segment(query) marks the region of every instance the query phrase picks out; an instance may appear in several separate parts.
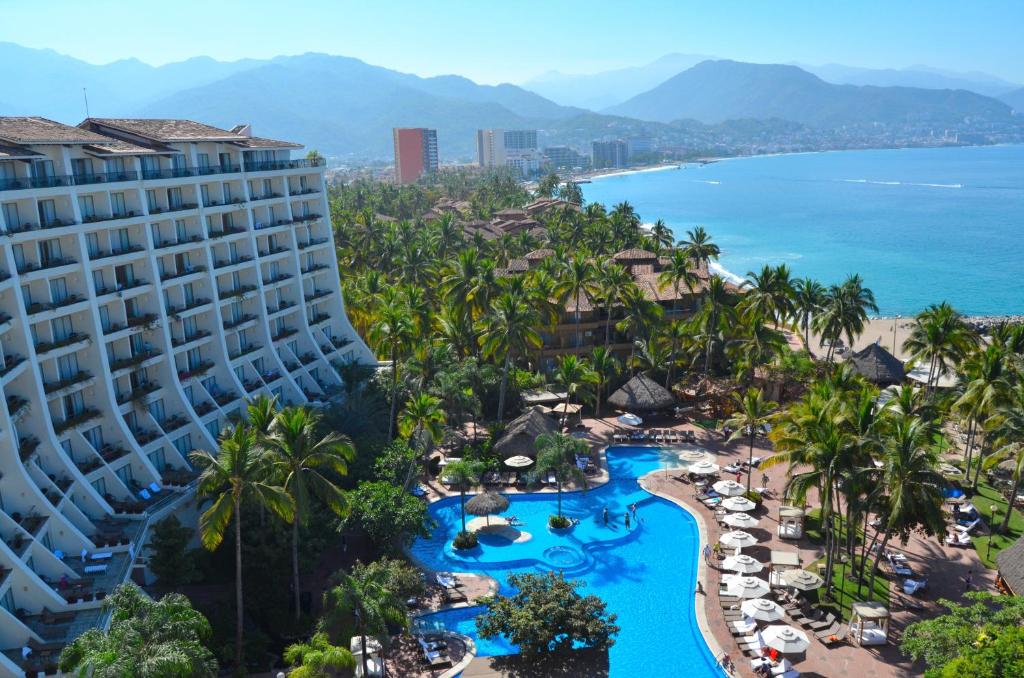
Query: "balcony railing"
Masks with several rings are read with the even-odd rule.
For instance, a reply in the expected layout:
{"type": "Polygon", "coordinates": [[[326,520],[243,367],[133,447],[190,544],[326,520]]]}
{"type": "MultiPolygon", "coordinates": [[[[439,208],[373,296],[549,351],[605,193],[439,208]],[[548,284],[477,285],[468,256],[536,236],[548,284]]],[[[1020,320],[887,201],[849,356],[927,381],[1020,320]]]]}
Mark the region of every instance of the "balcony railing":
{"type": "Polygon", "coordinates": [[[117,292],[121,292],[144,286],[149,284],[147,280],[140,278],[135,278],[133,280],[118,284],[112,287],[104,287],[96,289],[96,295],[101,296],[117,292]]]}
{"type": "Polygon", "coordinates": [[[264,285],[269,285],[284,281],[293,278],[293,274],[281,273],[275,277],[266,279],[263,282],[264,285]]]}
{"type": "Polygon", "coordinates": [[[85,370],[80,370],[71,376],[52,382],[44,382],[44,392],[48,395],[56,392],[68,387],[87,381],[93,377],[92,373],[85,370]]]}
{"type": "Polygon", "coordinates": [[[143,216],[134,210],[126,210],[122,211],[117,211],[113,212],[109,215],[101,215],[95,214],[89,215],[83,218],[83,223],[87,224],[115,220],[138,217],[136,216],[143,216]]]}
{"type": "Polygon", "coordinates": [[[237,318],[224,321],[223,326],[225,330],[230,330],[248,322],[255,320],[256,316],[253,314],[243,314],[237,318]]]}
{"type": "Polygon", "coordinates": [[[139,445],[145,445],[159,437],[159,434],[154,431],[146,429],[138,429],[133,431],[133,435],[139,445]]]}
{"type": "Polygon", "coordinates": [[[241,296],[248,293],[256,290],[256,285],[242,285],[232,290],[222,291],[218,290],[218,295],[221,301],[241,296]]]}
{"type": "Polygon", "coordinates": [[[239,351],[229,354],[229,359],[234,360],[258,350],[262,347],[256,344],[250,344],[241,348],[239,351]]]}
{"type": "Polygon", "coordinates": [[[110,444],[106,444],[100,449],[99,453],[103,460],[109,463],[127,455],[128,451],[126,448],[110,444]]]}
{"type": "Polygon", "coordinates": [[[198,405],[193,405],[193,408],[197,416],[201,417],[206,415],[214,410],[214,405],[207,402],[205,402],[198,405]]]}
{"type": "Polygon", "coordinates": [[[263,386],[263,382],[255,380],[248,380],[243,382],[243,386],[248,393],[251,393],[256,390],[263,386]]]}
{"type": "Polygon", "coordinates": [[[297,306],[296,302],[286,301],[282,301],[276,308],[267,307],[267,314],[272,314],[297,306]]]}
{"type": "Polygon", "coordinates": [[[163,179],[181,178],[198,176],[198,170],[195,168],[166,168],[162,169],[151,169],[142,171],[142,180],[163,179]]]}
{"type": "Polygon", "coordinates": [[[59,258],[50,259],[44,262],[37,263],[26,262],[21,266],[18,267],[18,274],[24,274],[36,271],[49,269],[78,263],[77,260],[69,257],[59,258]]]}
{"type": "Polygon", "coordinates": [[[219,406],[223,406],[236,400],[239,398],[238,394],[234,392],[225,392],[212,397],[219,406]]]}
{"type": "Polygon", "coordinates": [[[189,420],[180,415],[175,415],[158,423],[165,433],[169,433],[173,431],[181,428],[187,424],[189,420]]]}
{"type": "Polygon", "coordinates": [[[196,298],[190,303],[179,306],[168,306],[167,311],[168,315],[174,316],[183,312],[197,308],[211,303],[211,299],[207,298],[196,298]]]}
{"type": "Polygon", "coordinates": [[[128,402],[139,400],[158,390],[160,387],[159,383],[154,381],[148,381],[134,388],[129,391],[117,394],[117,400],[118,404],[124,404],[128,402]]]}
{"type": "Polygon", "coordinates": [[[86,408],[77,414],[58,421],[54,421],[54,430],[57,436],[74,427],[98,418],[103,414],[97,408],[86,408]]]}
{"type": "Polygon", "coordinates": [[[19,455],[22,461],[26,461],[39,446],[40,442],[35,436],[28,435],[20,438],[19,443],[19,455]]]}
{"type": "Polygon", "coordinates": [[[289,251],[289,247],[279,246],[270,249],[258,252],[260,257],[267,257],[272,255],[281,253],[289,251]]]}
{"type": "Polygon", "coordinates": [[[306,168],[319,167],[324,166],[325,162],[324,158],[316,158],[312,159],[302,159],[252,162],[245,161],[245,171],[249,172],[272,171],[277,170],[306,168]]]}
{"type": "Polygon", "coordinates": [[[48,342],[44,341],[35,343],[35,349],[37,354],[43,354],[49,351],[76,343],[90,339],[90,335],[78,332],[73,332],[63,338],[48,342]]]}
{"type": "Polygon", "coordinates": [[[4,357],[3,365],[0,368],[0,377],[5,375],[21,363],[24,362],[24,358],[16,354],[9,354],[4,357]]]}
{"type": "Polygon", "coordinates": [[[300,223],[310,221],[314,221],[319,219],[323,216],[315,212],[308,214],[296,216],[292,219],[293,223],[300,223]]]}
{"type": "Polygon", "coordinates": [[[233,164],[220,164],[222,165],[210,166],[206,166],[195,168],[196,172],[196,176],[206,176],[229,173],[236,173],[241,172],[241,166],[233,164]]]}
{"type": "Polygon", "coordinates": [[[6,178],[0,179],[0,190],[15,190],[31,188],[46,188],[66,186],[70,186],[74,184],[74,179],[73,175],[54,175],[43,177],[28,177],[6,178]]]}
{"type": "Polygon", "coordinates": [[[276,334],[271,337],[272,341],[277,342],[297,334],[297,329],[293,328],[286,327],[282,329],[276,334]]]}
{"type": "Polygon", "coordinates": [[[199,243],[205,240],[204,236],[200,235],[193,235],[184,240],[171,240],[163,241],[154,244],[154,249],[163,249],[187,243],[199,243]]]}
{"type": "Polygon", "coordinates": [[[169,273],[171,272],[166,272],[161,275],[161,281],[166,282],[189,275],[206,271],[207,269],[205,265],[188,266],[185,270],[179,272],[169,273]]]}
{"type": "Polygon", "coordinates": [[[85,300],[85,298],[76,294],[72,294],[58,301],[52,302],[34,302],[26,306],[26,314],[32,315],[47,311],[54,310],[66,307],[85,300]]]}
{"type": "Polygon", "coordinates": [[[324,264],[315,264],[315,265],[302,269],[302,274],[309,274],[328,269],[328,265],[324,264]]]}
{"type": "Polygon", "coordinates": [[[157,315],[153,313],[149,313],[127,318],[126,322],[128,327],[135,328],[133,327],[147,326],[155,323],[157,319],[157,315]]]}
{"type": "Polygon", "coordinates": [[[180,370],[178,373],[179,380],[183,381],[195,377],[200,376],[206,373],[214,367],[214,362],[210,360],[204,360],[186,370],[180,370]]]}
{"type": "Polygon", "coordinates": [[[330,319],[330,315],[325,313],[318,313],[310,318],[310,324],[313,325],[326,321],[330,319]]]}
{"type": "Polygon", "coordinates": [[[102,183],[110,183],[128,181],[134,181],[138,179],[138,172],[134,171],[122,171],[120,172],[90,173],[73,175],[73,181],[75,185],[88,185],[102,183]]]}
{"type": "Polygon", "coordinates": [[[28,406],[29,402],[27,399],[15,394],[7,395],[7,407],[11,418],[15,418],[23,408],[28,406]]]}
{"type": "Polygon", "coordinates": [[[331,291],[327,289],[323,289],[319,290],[315,290],[312,294],[304,296],[305,301],[308,303],[325,297],[330,295],[331,291]]]}
{"type": "Polygon", "coordinates": [[[91,252],[89,255],[91,260],[99,260],[131,253],[142,252],[144,249],[143,245],[133,244],[126,247],[120,248],[113,248],[107,251],[103,251],[91,252]]]}
{"type": "Polygon", "coordinates": [[[160,351],[156,349],[149,349],[133,356],[121,359],[115,360],[110,363],[110,370],[115,371],[139,365],[149,359],[161,355],[160,351]]]}
{"type": "Polygon", "coordinates": [[[204,330],[197,330],[188,335],[181,337],[172,337],[172,345],[176,348],[195,341],[211,336],[211,332],[204,330]]]}
{"type": "Polygon", "coordinates": [[[319,193],[320,191],[314,188],[307,188],[303,190],[298,189],[294,190],[289,190],[289,195],[293,197],[302,196],[319,193]]]}
{"type": "Polygon", "coordinates": [[[298,243],[298,249],[303,250],[310,247],[328,242],[328,238],[313,238],[305,242],[298,243]]]}
{"type": "Polygon", "coordinates": [[[300,361],[303,365],[307,365],[317,360],[317,356],[311,352],[307,352],[298,357],[300,361]]]}
{"type": "Polygon", "coordinates": [[[214,265],[215,270],[229,266],[252,261],[254,257],[247,255],[242,255],[231,259],[221,260],[217,260],[214,265]]]}

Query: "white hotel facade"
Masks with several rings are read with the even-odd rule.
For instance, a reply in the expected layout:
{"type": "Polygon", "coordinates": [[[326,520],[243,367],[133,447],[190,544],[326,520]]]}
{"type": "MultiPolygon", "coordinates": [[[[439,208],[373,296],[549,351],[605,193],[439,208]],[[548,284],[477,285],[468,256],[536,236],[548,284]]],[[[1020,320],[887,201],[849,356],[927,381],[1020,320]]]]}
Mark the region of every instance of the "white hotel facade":
{"type": "Polygon", "coordinates": [[[284,404],[320,401],[341,385],[340,363],[376,361],[345,318],[321,161],[290,158],[296,144],[253,137],[245,127],[223,130],[185,120],[88,119],[75,128],[40,118],[0,118],[0,457],[0,675],[23,675],[53,668],[47,657],[86,628],[103,623],[102,597],[132,574],[151,523],[172,512],[195,509],[194,472],[186,456],[195,448],[215,449],[216,435],[257,395],[277,396],[284,404]]]}

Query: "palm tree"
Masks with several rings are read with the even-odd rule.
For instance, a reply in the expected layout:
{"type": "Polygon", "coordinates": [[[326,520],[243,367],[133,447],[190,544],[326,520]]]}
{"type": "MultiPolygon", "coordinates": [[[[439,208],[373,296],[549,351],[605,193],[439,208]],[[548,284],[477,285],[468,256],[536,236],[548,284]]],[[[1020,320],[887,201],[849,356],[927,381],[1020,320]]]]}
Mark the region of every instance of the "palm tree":
{"type": "Polygon", "coordinates": [[[701,263],[706,271],[710,260],[717,260],[720,254],[720,249],[717,245],[713,243],[710,236],[702,226],[697,226],[693,230],[687,231],[687,240],[679,243],[684,249],[687,255],[701,263]]]}
{"type": "Polygon", "coordinates": [[[968,416],[970,423],[968,431],[967,450],[965,458],[965,473],[969,480],[975,436],[980,433],[982,442],[979,446],[978,461],[972,486],[976,489],[988,441],[985,433],[989,418],[1002,408],[1008,397],[1010,389],[1010,381],[1007,372],[1007,357],[1002,347],[997,345],[991,345],[975,353],[965,361],[962,367],[964,373],[962,393],[952,407],[968,416]]]}
{"type": "Polygon", "coordinates": [[[855,340],[863,331],[868,315],[868,311],[879,312],[872,290],[863,287],[863,282],[859,275],[850,275],[842,285],[834,285],[829,288],[823,310],[814,320],[813,325],[815,330],[824,338],[829,340],[830,345],[826,358],[829,363],[833,358],[836,343],[844,334],[851,347],[855,340]]]}
{"type": "Polygon", "coordinates": [[[441,406],[441,400],[437,397],[421,391],[408,400],[399,416],[399,431],[401,435],[410,440],[414,447],[418,447],[422,457],[428,454],[432,445],[443,440],[446,415],[441,406]]]}
{"type": "Polygon", "coordinates": [[[612,263],[607,263],[598,271],[598,278],[599,296],[603,303],[606,317],[604,346],[607,348],[610,342],[613,311],[614,307],[622,304],[629,293],[636,285],[631,275],[623,266],[612,263]]]}
{"type": "Polygon", "coordinates": [[[576,344],[578,346],[582,344],[580,325],[584,300],[590,301],[597,296],[599,289],[597,282],[597,272],[593,263],[583,253],[579,253],[566,263],[560,274],[556,288],[560,300],[563,304],[572,299],[574,308],[576,344]]]}
{"type": "Polygon", "coordinates": [[[966,323],[961,315],[946,302],[931,306],[917,315],[910,334],[903,344],[904,351],[909,351],[911,360],[928,363],[927,388],[929,392],[933,390],[940,376],[952,366],[959,364],[978,343],[978,336],[966,323]]]}
{"type": "Polygon", "coordinates": [[[704,368],[704,375],[706,379],[710,371],[714,341],[721,333],[725,322],[731,322],[735,320],[734,297],[728,288],[726,281],[716,274],[709,277],[708,288],[698,315],[706,340],[706,346],[704,368]]]}
{"type": "Polygon", "coordinates": [[[596,347],[590,357],[591,365],[596,377],[595,402],[595,417],[600,418],[600,410],[601,402],[604,396],[606,386],[612,378],[620,372],[621,364],[611,351],[604,347],[596,347]]]}
{"type": "Polygon", "coordinates": [[[755,439],[761,427],[768,423],[777,404],[771,401],[764,400],[761,390],[755,387],[750,387],[742,394],[733,394],[733,398],[736,408],[735,414],[725,422],[725,426],[734,429],[729,440],[734,440],[744,436],[748,436],[749,442],[747,485],[747,492],[751,492],[751,485],[753,453],[755,439]]]}
{"type": "Polygon", "coordinates": [[[62,675],[70,674],[82,678],[119,678],[123,676],[138,678],[163,678],[167,676],[191,676],[199,678],[214,678],[217,674],[217,661],[207,646],[213,633],[205,616],[193,609],[187,597],[178,593],[171,593],[156,601],[150,598],[133,583],[119,585],[104,602],[103,607],[111,612],[109,629],[90,628],[61,651],[59,663],[62,675]]]}
{"type": "Polygon", "coordinates": [[[407,627],[408,621],[403,602],[387,588],[384,571],[364,571],[363,575],[358,577],[345,572],[338,574],[338,584],[324,593],[324,614],[320,623],[321,630],[330,633],[330,630],[350,628],[349,619],[354,620],[354,628],[360,639],[363,675],[368,676],[368,658],[366,648],[366,636],[384,637],[389,626],[407,627]]]}
{"type": "Polygon", "coordinates": [[[673,311],[677,311],[681,285],[685,286],[688,291],[692,295],[699,280],[693,268],[694,259],[683,250],[675,249],[670,254],[668,263],[663,268],[658,277],[658,285],[663,288],[671,285],[674,291],[673,306],[673,311]]]}
{"type": "Polygon", "coordinates": [[[1010,519],[1021,482],[1022,474],[1024,470],[1024,382],[1018,381],[994,418],[994,439],[1001,447],[983,462],[986,469],[992,468],[1004,461],[1012,460],[1014,465],[1012,474],[1013,484],[1009,504],[1000,529],[1003,534],[1007,531],[1010,519]]]}
{"type": "Polygon", "coordinates": [[[331,644],[328,635],[322,632],[316,632],[307,643],[297,643],[290,645],[285,649],[283,657],[286,663],[295,668],[288,672],[288,678],[333,678],[344,670],[350,670],[355,668],[355,658],[348,649],[331,644]]]}
{"type": "Polygon", "coordinates": [[[753,379],[756,368],[761,365],[771,364],[787,350],[788,343],[784,334],[778,330],[769,326],[757,317],[745,317],[740,319],[741,323],[739,327],[740,336],[731,342],[731,351],[735,356],[734,362],[737,374],[744,378],[753,379]]]}
{"type": "Polygon", "coordinates": [[[794,312],[799,326],[803,331],[806,350],[810,351],[809,333],[812,319],[816,317],[823,307],[826,300],[826,290],[819,282],[810,278],[804,278],[794,281],[794,312]]]}
{"type": "Polygon", "coordinates": [[[672,231],[665,223],[663,219],[658,219],[651,228],[650,235],[651,239],[655,245],[658,252],[672,246],[673,242],[673,235],[672,231]]]}
{"type": "Polygon", "coordinates": [[[267,473],[272,469],[267,456],[257,444],[256,436],[252,429],[240,425],[227,430],[221,438],[216,456],[205,450],[195,450],[190,455],[192,462],[203,471],[198,480],[197,496],[204,498],[212,498],[214,503],[201,514],[199,524],[201,541],[207,550],[215,550],[222,542],[229,524],[234,521],[236,598],[237,615],[235,659],[237,671],[244,672],[243,624],[242,545],[241,508],[247,502],[269,509],[283,519],[290,522],[294,519],[294,502],[284,488],[274,483],[267,473]]]}
{"type": "Polygon", "coordinates": [[[391,404],[388,431],[388,439],[393,438],[394,430],[394,424],[397,412],[397,405],[399,377],[399,360],[401,356],[407,349],[413,337],[414,329],[412,320],[408,310],[400,306],[388,305],[381,309],[380,315],[371,327],[370,338],[379,350],[385,350],[390,357],[392,382],[391,389],[391,404]]]}
{"type": "Polygon", "coordinates": [[[248,427],[252,429],[260,440],[269,434],[272,425],[278,413],[278,404],[276,396],[272,398],[261,395],[247,403],[246,410],[246,420],[248,427]]]}
{"type": "Polygon", "coordinates": [[[262,443],[282,478],[282,487],[292,499],[295,510],[295,518],[292,522],[292,569],[295,610],[295,619],[300,620],[299,539],[299,526],[308,518],[311,496],[315,496],[325,503],[335,515],[342,516],[347,512],[347,502],[344,493],[337,483],[338,478],[347,475],[348,465],[355,457],[355,451],[350,438],[336,432],[330,432],[323,436],[317,435],[321,417],[309,407],[287,407],[277,414],[271,427],[271,433],[262,443]]]}
{"type": "Polygon", "coordinates": [[[587,480],[585,475],[576,464],[576,456],[587,451],[586,445],[578,440],[560,433],[554,432],[539,435],[536,440],[536,448],[538,452],[537,460],[535,469],[538,474],[554,473],[557,485],[557,517],[559,522],[565,521],[561,509],[561,503],[563,483],[573,480],[585,489],[587,485],[587,480]]]}
{"type": "Polygon", "coordinates": [[[896,534],[906,539],[912,530],[920,528],[930,535],[942,533],[945,529],[945,521],[942,509],[944,499],[941,490],[943,483],[941,475],[936,470],[939,462],[938,455],[931,443],[931,426],[919,419],[900,417],[894,421],[890,435],[886,437],[886,443],[882,459],[882,467],[877,473],[873,466],[867,470],[876,483],[878,493],[884,496],[883,525],[883,538],[873,565],[868,590],[873,595],[875,578],[889,539],[896,534]]]}
{"type": "Polygon", "coordinates": [[[788,268],[784,263],[776,267],[764,265],[760,273],[747,272],[748,279],[741,284],[741,289],[748,290],[743,299],[744,313],[756,319],[770,320],[777,325],[793,316],[795,295],[788,268]]]}
{"type": "Polygon", "coordinates": [[[477,484],[485,469],[485,464],[480,461],[466,459],[450,463],[444,467],[444,474],[451,482],[459,487],[462,529],[462,533],[466,534],[465,495],[467,487],[477,484]]]}
{"type": "Polygon", "coordinates": [[[497,417],[499,422],[503,419],[508,383],[508,376],[516,354],[524,353],[531,347],[539,347],[542,343],[540,337],[534,328],[536,324],[536,314],[525,301],[506,293],[498,297],[493,304],[490,313],[480,320],[480,342],[485,356],[500,358],[503,362],[497,417]]]}
{"type": "Polygon", "coordinates": [[[591,390],[597,383],[597,376],[585,360],[581,359],[574,355],[564,355],[557,365],[554,374],[555,381],[561,384],[566,388],[565,413],[568,419],[568,410],[575,396],[579,395],[580,402],[591,394],[591,390]]]}

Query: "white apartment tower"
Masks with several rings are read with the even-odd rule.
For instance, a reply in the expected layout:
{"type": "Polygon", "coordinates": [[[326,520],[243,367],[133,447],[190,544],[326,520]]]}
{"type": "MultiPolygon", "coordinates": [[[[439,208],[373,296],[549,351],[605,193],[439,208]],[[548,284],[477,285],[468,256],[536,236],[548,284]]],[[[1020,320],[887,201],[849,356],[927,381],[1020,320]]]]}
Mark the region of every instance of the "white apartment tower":
{"type": "Polygon", "coordinates": [[[130,575],[151,524],[171,512],[194,508],[194,472],[187,456],[195,448],[215,449],[217,435],[253,396],[277,396],[283,404],[322,401],[341,384],[339,364],[375,361],[346,318],[328,213],[321,159],[290,159],[296,144],[254,137],[242,126],[229,131],[185,120],[87,119],[75,128],[37,117],[0,117],[0,382],[4,401],[0,412],[0,676],[52,672],[59,648],[90,626],[104,624],[102,598],[130,575]]]}
{"type": "Polygon", "coordinates": [[[513,167],[522,175],[530,175],[539,171],[542,157],[538,150],[537,130],[479,129],[477,133],[477,146],[478,164],[482,167],[513,167]]]}

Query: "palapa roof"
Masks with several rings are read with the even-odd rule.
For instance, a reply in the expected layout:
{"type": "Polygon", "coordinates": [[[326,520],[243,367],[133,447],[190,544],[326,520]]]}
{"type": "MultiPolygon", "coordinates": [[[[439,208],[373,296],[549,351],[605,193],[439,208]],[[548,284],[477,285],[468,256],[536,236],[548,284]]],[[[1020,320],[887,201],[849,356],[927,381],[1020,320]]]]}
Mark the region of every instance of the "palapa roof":
{"type": "Polygon", "coordinates": [[[249,138],[236,133],[186,119],[140,119],[118,118],[88,118],[79,125],[84,128],[100,127],[124,132],[162,143],[207,141],[212,142],[246,142],[249,138]]]}
{"type": "Polygon", "coordinates": [[[905,368],[902,362],[877,343],[873,343],[861,351],[854,353],[847,359],[854,371],[876,384],[893,384],[902,382],[905,377],[905,368]]]}
{"type": "Polygon", "coordinates": [[[109,138],[88,130],[67,125],[41,117],[31,116],[0,116],[0,140],[21,144],[63,144],[109,142],[109,138]]]}
{"type": "Polygon", "coordinates": [[[634,261],[638,260],[645,261],[656,262],[658,259],[657,255],[649,251],[637,248],[633,248],[617,252],[612,258],[616,261],[634,261]]]}
{"type": "Polygon", "coordinates": [[[504,460],[513,456],[522,455],[532,458],[536,458],[536,439],[539,435],[559,431],[559,425],[552,418],[545,414],[537,407],[531,407],[518,417],[510,422],[502,436],[495,445],[495,449],[504,460]]]}
{"type": "Polygon", "coordinates": [[[1015,595],[1024,595],[1024,536],[1009,547],[1000,552],[997,556],[998,571],[1004,582],[1015,595]]]}
{"type": "Polygon", "coordinates": [[[610,396],[606,401],[611,405],[619,409],[646,412],[665,409],[674,405],[676,401],[672,394],[660,384],[643,374],[638,374],[610,396]]]}
{"type": "Polygon", "coordinates": [[[531,261],[536,260],[542,260],[555,255],[555,250],[548,248],[543,248],[534,250],[526,254],[524,258],[531,261]]]}
{"type": "Polygon", "coordinates": [[[474,496],[467,501],[465,507],[466,512],[478,516],[485,516],[501,512],[507,509],[510,503],[508,499],[504,496],[495,492],[488,491],[474,496]]]}

